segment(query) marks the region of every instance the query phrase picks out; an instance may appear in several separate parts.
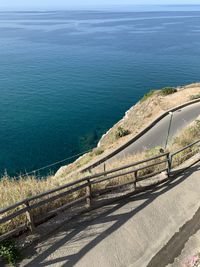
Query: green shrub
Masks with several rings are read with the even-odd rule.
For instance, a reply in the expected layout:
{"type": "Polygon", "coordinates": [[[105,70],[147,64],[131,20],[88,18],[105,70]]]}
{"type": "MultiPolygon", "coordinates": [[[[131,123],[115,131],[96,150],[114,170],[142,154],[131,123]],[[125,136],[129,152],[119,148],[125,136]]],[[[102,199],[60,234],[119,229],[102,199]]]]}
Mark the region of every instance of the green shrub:
{"type": "Polygon", "coordinates": [[[18,250],[14,241],[12,240],[6,240],[2,242],[0,242],[0,257],[8,262],[9,265],[15,266],[17,261],[20,257],[20,254],[18,250]]]}
{"type": "Polygon", "coordinates": [[[161,94],[162,96],[166,96],[177,92],[177,89],[172,87],[166,87],[162,89],[161,90],[161,94]]]}
{"type": "Polygon", "coordinates": [[[190,96],[190,100],[200,99],[198,98],[200,98],[200,94],[198,94],[190,96]]]}
{"type": "Polygon", "coordinates": [[[118,139],[125,136],[130,134],[130,131],[126,129],[125,129],[121,126],[119,127],[118,128],[115,134],[116,139],[118,139]]]}
{"type": "Polygon", "coordinates": [[[150,91],[144,95],[142,99],[140,101],[142,102],[146,100],[150,97],[154,95],[155,92],[157,92],[157,90],[152,90],[150,91]]]}
{"type": "Polygon", "coordinates": [[[92,154],[94,154],[96,156],[100,155],[105,152],[104,151],[102,148],[95,148],[94,150],[93,148],[92,154]]]}

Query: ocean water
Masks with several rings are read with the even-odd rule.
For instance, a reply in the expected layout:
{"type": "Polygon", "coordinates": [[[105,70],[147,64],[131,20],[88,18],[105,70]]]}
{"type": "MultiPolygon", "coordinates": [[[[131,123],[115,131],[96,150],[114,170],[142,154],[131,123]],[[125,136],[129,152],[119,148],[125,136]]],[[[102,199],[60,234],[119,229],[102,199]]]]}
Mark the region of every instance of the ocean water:
{"type": "MultiPolygon", "coordinates": [[[[135,103],[149,90],[168,86],[181,85],[200,81],[200,11],[149,12],[79,11],[50,11],[48,12],[0,12],[0,171],[1,175],[6,169],[9,175],[15,175],[25,171],[30,171],[87,150],[95,146],[101,136],[105,132],[124,115],[125,111],[135,103]]],[[[53,170],[58,169],[58,164],[53,170]]]]}

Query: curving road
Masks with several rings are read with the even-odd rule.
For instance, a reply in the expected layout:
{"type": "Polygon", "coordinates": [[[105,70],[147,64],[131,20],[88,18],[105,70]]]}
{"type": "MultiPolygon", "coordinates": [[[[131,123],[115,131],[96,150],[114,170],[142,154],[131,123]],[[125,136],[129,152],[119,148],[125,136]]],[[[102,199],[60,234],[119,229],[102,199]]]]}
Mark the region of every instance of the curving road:
{"type": "MultiPolygon", "coordinates": [[[[117,159],[122,158],[135,153],[143,151],[147,149],[157,147],[155,146],[160,146],[164,147],[166,142],[169,127],[170,123],[171,115],[169,114],[154,126],[146,133],[136,141],[120,152],[108,160],[107,161],[107,162],[116,160],[117,159]]],[[[182,129],[187,125],[196,119],[200,114],[200,102],[187,106],[177,111],[173,112],[171,126],[169,136],[169,140],[174,136],[182,129]]]]}
{"type": "MultiPolygon", "coordinates": [[[[124,266],[135,267],[165,267],[174,262],[175,258],[179,256],[185,245],[192,235],[196,234],[200,227],[200,196],[199,192],[200,182],[200,162],[171,181],[157,187],[156,190],[145,192],[137,196],[130,197],[125,201],[120,201],[109,205],[97,211],[90,212],[81,220],[64,225],[60,230],[37,245],[33,245],[25,251],[24,259],[19,266],[24,267],[46,266],[65,267],[70,267],[74,266],[81,267],[99,267],[103,266],[108,267],[120,267],[124,266]]],[[[165,145],[167,133],[169,127],[170,115],[168,115],[143,136],[115,157],[121,157],[141,150],[159,145],[165,145]]],[[[174,112],[171,126],[170,137],[176,135],[178,131],[197,118],[200,114],[200,103],[196,103],[181,110],[174,112]]]]}

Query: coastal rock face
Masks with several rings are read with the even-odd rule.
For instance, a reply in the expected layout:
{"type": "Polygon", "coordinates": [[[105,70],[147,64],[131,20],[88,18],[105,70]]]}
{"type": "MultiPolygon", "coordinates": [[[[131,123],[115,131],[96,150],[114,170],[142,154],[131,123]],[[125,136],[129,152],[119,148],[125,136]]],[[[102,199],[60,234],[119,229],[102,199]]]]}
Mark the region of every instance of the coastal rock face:
{"type": "Polygon", "coordinates": [[[200,98],[200,83],[197,83],[185,86],[176,88],[178,92],[163,96],[160,90],[156,91],[148,97],[140,101],[128,110],[123,118],[104,134],[99,142],[98,147],[93,150],[99,149],[105,152],[101,154],[95,153],[88,153],[82,156],[70,165],[64,166],[56,173],[56,177],[64,176],[67,174],[73,174],[78,172],[83,168],[104,157],[123,144],[135,136],[145,128],[160,115],[170,109],[174,107],[178,106],[191,100],[196,98],[200,98]],[[120,138],[116,138],[116,133],[119,127],[129,131],[130,134],[120,138]]]}
{"type": "Polygon", "coordinates": [[[121,127],[131,132],[131,138],[143,129],[152,121],[158,116],[167,110],[174,107],[191,100],[193,96],[198,96],[200,93],[200,83],[196,83],[186,86],[177,88],[177,92],[166,96],[162,96],[158,91],[153,94],[149,97],[143,101],[142,100],[128,110],[123,118],[109,130],[106,134],[102,136],[101,140],[99,142],[98,146],[107,147],[115,145],[130,138],[127,136],[117,141],[115,137],[118,127],[121,127]]]}

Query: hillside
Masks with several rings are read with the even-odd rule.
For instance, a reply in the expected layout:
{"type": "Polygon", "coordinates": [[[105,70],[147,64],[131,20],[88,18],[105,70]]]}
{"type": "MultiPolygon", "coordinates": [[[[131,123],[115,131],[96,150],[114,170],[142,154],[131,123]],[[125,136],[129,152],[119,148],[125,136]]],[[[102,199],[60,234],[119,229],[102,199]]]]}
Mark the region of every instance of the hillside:
{"type": "MultiPolygon", "coordinates": [[[[134,121],[142,131],[143,126],[145,125],[140,122],[144,119],[145,123],[147,124],[163,112],[169,108],[188,101],[192,99],[199,98],[200,90],[200,84],[194,84],[189,86],[182,88],[177,91],[173,89],[161,90],[148,94],[137,104],[127,112],[123,120],[116,124],[102,140],[99,148],[95,148],[92,152],[85,155],[73,163],[63,168],[54,176],[44,177],[44,179],[38,179],[34,176],[21,177],[21,179],[16,179],[6,176],[3,177],[0,182],[0,208],[4,208],[22,200],[42,193],[47,190],[53,189],[56,187],[62,186],[69,182],[73,182],[88,175],[88,173],[81,174],[80,171],[82,166],[90,161],[91,162],[111,151],[124,142],[129,138],[132,138],[136,132],[131,120],[132,116],[134,121]],[[128,130],[133,132],[123,138],[116,135],[119,126],[124,127],[129,127],[128,130]],[[170,93],[170,95],[163,96],[164,92],[170,93]],[[114,135],[116,142],[112,142],[112,138],[114,135]],[[152,103],[157,103],[154,110],[154,106],[152,103]],[[109,141],[106,143],[105,141],[107,137],[109,141]],[[101,151],[105,152],[99,155],[101,151]],[[133,110],[137,111],[135,114],[133,110]]],[[[200,138],[200,117],[198,117],[179,132],[176,136],[171,139],[167,148],[171,153],[190,144],[200,138]]],[[[107,164],[107,170],[149,158],[156,155],[160,154],[159,148],[153,147],[152,149],[146,150],[141,153],[136,153],[122,160],[114,161],[110,164],[107,164]]],[[[75,193],[57,200],[51,204],[35,210],[33,215],[37,217],[44,213],[49,211],[53,208],[59,207],[70,201],[79,197],[84,193],[82,190],[77,194],[75,193]]],[[[196,146],[174,157],[174,163],[173,167],[176,167],[183,163],[192,156],[196,154],[196,152],[199,147],[196,146]]],[[[97,186],[95,189],[105,189],[110,186],[120,185],[126,182],[132,181],[132,174],[123,176],[119,179],[115,179],[97,186]]],[[[25,216],[19,216],[16,220],[3,224],[0,228],[0,234],[13,229],[25,222],[25,216]]],[[[147,168],[142,174],[144,175],[158,171],[163,168],[162,163],[159,168],[147,168]]],[[[97,168],[93,172],[103,172],[97,168]]]]}
{"type": "Polygon", "coordinates": [[[116,138],[116,133],[119,127],[129,131],[131,136],[123,138],[122,140],[131,138],[139,132],[144,128],[159,115],[168,110],[174,107],[182,104],[193,99],[194,98],[200,96],[200,83],[195,83],[197,84],[192,84],[184,87],[180,87],[176,88],[177,92],[170,94],[165,94],[167,95],[162,94],[162,89],[160,90],[151,91],[144,96],[144,98],[126,112],[126,114],[122,120],[121,120],[110,129],[107,134],[104,135],[100,141],[100,146],[105,147],[110,147],[112,144],[117,145],[116,142],[121,144],[122,139],[118,141],[116,138]]]}
{"type": "Polygon", "coordinates": [[[182,104],[189,101],[200,97],[200,83],[195,83],[189,85],[175,88],[175,90],[168,90],[174,88],[166,88],[159,90],[151,91],[148,93],[137,103],[126,112],[125,116],[110,129],[108,131],[100,140],[97,148],[94,148],[92,152],[86,154],[81,157],[73,163],[67,166],[62,167],[57,173],[58,176],[62,176],[67,174],[76,170],[76,169],[100,159],[130,140],[135,136],[160,115],[166,111],[172,108],[182,104]]]}

